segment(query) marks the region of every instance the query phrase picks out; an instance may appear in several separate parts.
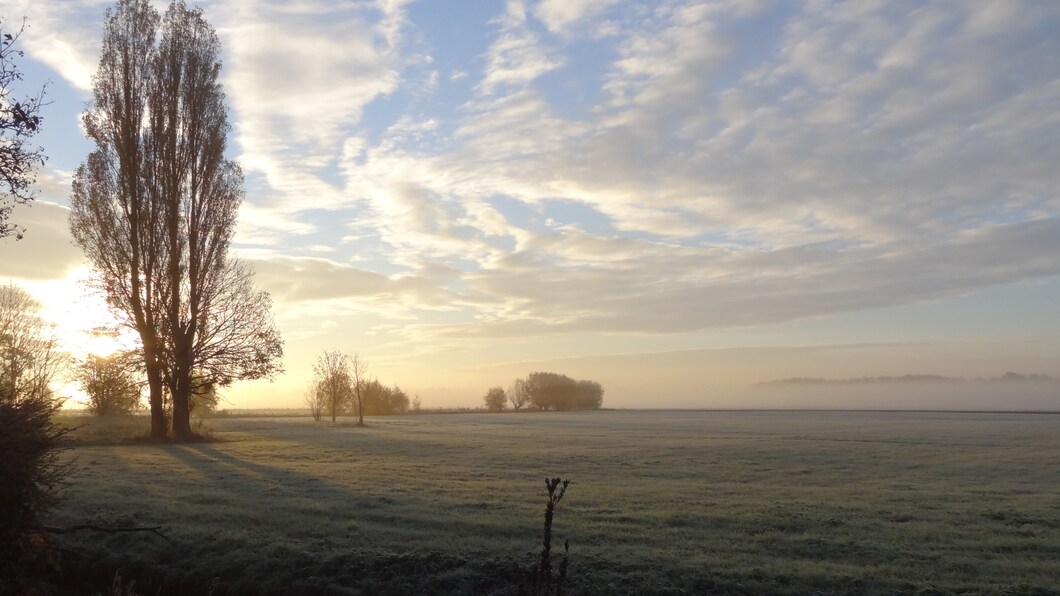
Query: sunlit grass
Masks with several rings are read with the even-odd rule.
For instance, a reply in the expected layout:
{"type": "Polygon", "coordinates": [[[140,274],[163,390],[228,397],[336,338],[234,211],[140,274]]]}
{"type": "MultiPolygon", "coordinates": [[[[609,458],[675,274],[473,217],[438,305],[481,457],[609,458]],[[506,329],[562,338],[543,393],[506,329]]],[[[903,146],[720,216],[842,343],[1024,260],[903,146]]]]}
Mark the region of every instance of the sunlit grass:
{"type": "Polygon", "coordinates": [[[220,442],[186,445],[82,444],[71,449],[79,468],[58,517],[67,522],[166,523],[170,543],[150,537],[78,537],[71,545],[111,563],[182,586],[206,586],[215,575],[226,589],[305,593],[355,591],[489,591],[510,584],[512,561],[529,564],[538,546],[545,476],[561,475],[574,481],[556,516],[555,539],[572,541],[570,578],[577,592],[738,591],[761,593],[849,592],[879,594],[921,590],[992,592],[1030,586],[1055,590],[1060,570],[1060,416],[902,413],[759,413],[593,412],[560,414],[415,416],[370,419],[368,427],[317,425],[302,419],[220,419],[209,422],[220,442]]]}

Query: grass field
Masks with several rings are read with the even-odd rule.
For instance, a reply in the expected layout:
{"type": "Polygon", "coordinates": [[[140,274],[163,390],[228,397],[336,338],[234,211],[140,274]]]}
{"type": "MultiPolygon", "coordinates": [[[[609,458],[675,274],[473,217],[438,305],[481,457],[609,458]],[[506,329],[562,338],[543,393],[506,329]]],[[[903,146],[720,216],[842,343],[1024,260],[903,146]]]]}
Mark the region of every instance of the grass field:
{"type": "Polygon", "coordinates": [[[369,419],[366,427],[288,419],[220,419],[206,422],[220,441],[185,445],[103,444],[114,429],[90,424],[70,452],[78,465],[66,498],[54,515],[56,523],[165,524],[169,542],[149,535],[65,536],[64,546],[95,556],[94,569],[119,567],[153,592],[161,582],[166,593],[205,593],[214,581],[214,594],[509,593],[539,547],[546,475],[574,480],[557,513],[554,538],[571,542],[570,587],[574,593],[702,593],[789,594],[996,593],[1055,594],[1060,584],[1060,414],[1005,414],[805,412],[614,412],[387,417],[369,419]]]}

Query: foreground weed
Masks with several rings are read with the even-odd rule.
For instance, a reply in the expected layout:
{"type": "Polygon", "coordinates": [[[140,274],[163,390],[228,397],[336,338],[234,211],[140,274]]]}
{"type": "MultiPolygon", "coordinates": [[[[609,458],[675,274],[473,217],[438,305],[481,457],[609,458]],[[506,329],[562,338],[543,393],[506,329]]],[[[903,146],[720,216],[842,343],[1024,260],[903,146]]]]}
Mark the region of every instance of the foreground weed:
{"type": "Polygon", "coordinates": [[[552,528],[556,506],[562,499],[570,483],[570,479],[561,481],[559,477],[546,478],[545,482],[548,495],[548,499],[546,503],[542,549],[538,563],[528,574],[527,580],[519,587],[519,594],[528,596],[551,595],[561,596],[568,568],[569,540],[565,541],[563,554],[555,576],[552,569],[552,528]]]}

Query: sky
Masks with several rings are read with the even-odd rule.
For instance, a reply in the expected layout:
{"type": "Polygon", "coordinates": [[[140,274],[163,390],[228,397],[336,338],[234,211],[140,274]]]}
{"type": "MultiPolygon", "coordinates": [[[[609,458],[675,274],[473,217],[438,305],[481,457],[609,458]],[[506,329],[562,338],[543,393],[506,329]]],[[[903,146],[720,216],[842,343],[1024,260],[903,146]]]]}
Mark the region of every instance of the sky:
{"type": "MultiPolygon", "coordinates": [[[[747,390],[752,383],[796,376],[831,378],[916,374],[988,378],[1010,371],[1060,376],[1060,5],[1052,0],[1006,2],[587,0],[211,0],[198,3],[224,45],[222,78],[233,129],[230,154],[246,172],[246,190],[232,252],[254,266],[258,285],[271,293],[286,352],[285,373],[271,382],[243,382],[225,391],[229,407],[298,407],[316,356],[326,348],[360,353],[373,376],[420,396],[424,407],[477,406],[487,388],[540,369],[596,380],[605,387],[605,407],[818,407],[811,396],[782,401],[747,390]]],[[[29,228],[24,240],[0,239],[0,276],[34,292],[75,352],[100,348],[83,334],[106,310],[84,287],[89,265],[70,239],[66,222],[72,173],[91,150],[80,125],[98,60],[103,13],[113,3],[96,0],[10,0],[4,3],[5,31],[25,14],[23,90],[48,82],[43,131],[36,139],[48,157],[33,207],[15,209],[13,220],[29,228]]],[[[1030,396],[1007,390],[976,398],[980,409],[1060,409],[1060,392],[1030,396]]],[[[960,401],[877,395],[848,398],[848,407],[960,407],[960,401]]]]}

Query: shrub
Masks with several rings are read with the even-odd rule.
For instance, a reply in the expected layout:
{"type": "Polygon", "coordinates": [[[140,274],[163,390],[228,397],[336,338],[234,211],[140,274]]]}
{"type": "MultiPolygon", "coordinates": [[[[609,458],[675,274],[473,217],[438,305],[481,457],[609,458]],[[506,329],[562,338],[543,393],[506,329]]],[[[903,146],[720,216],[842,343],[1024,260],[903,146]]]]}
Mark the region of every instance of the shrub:
{"type": "Polygon", "coordinates": [[[56,400],[28,399],[19,401],[0,400],[0,476],[3,480],[0,484],[0,585],[18,585],[24,565],[42,548],[41,516],[55,501],[69,467],[59,461],[59,440],[68,431],[53,423],[52,416],[60,405],[56,400]]]}
{"type": "Polygon", "coordinates": [[[483,399],[486,407],[489,411],[496,412],[504,411],[507,401],[507,396],[504,389],[500,387],[493,387],[488,390],[483,399]]]}
{"type": "Polygon", "coordinates": [[[75,375],[88,399],[86,406],[89,412],[100,416],[137,413],[142,407],[141,385],[135,370],[136,365],[135,354],[131,352],[117,352],[108,356],[88,355],[78,366],[75,375]]]}

